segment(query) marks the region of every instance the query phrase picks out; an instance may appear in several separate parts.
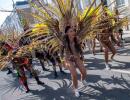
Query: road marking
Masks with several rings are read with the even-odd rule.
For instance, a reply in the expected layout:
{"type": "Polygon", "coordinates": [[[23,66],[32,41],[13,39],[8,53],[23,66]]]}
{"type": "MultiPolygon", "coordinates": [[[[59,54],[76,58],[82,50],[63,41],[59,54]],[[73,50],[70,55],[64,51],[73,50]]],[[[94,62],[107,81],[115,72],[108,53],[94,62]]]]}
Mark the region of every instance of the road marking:
{"type": "Polygon", "coordinates": [[[130,74],[130,70],[126,71],[128,70],[115,69],[111,69],[111,71],[117,72],[121,73],[130,74]]]}

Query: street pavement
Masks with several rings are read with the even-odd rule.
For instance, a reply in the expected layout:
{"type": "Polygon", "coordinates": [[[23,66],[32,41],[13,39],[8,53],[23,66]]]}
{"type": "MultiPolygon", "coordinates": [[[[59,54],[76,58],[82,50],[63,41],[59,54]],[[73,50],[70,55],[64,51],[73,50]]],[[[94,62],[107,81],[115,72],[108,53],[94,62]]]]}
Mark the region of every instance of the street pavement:
{"type": "Polygon", "coordinates": [[[72,84],[70,80],[70,74],[68,70],[64,70],[67,74],[65,75],[61,74],[58,69],[58,73],[59,77],[56,79],[54,79],[54,75],[52,68],[52,66],[48,67],[50,68],[50,72],[43,72],[39,63],[34,61],[33,66],[34,64],[35,69],[38,69],[40,73],[39,76],[42,81],[46,84],[42,86],[36,84],[36,81],[32,78],[28,78],[29,87],[32,91],[28,93],[25,93],[24,89],[19,84],[15,74],[11,75],[6,75],[7,71],[1,71],[0,74],[0,100],[130,100],[130,44],[125,44],[125,48],[116,48],[118,49],[117,54],[112,62],[110,59],[110,62],[111,70],[105,70],[105,68],[103,55],[104,54],[99,52],[99,48],[96,49],[96,55],[94,56],[87,51],[85,54],[85,66],[87,69],[87,77],[86,81],[88,82],[88,86],[83,86],[81,82],[80,83],[80,78],[79,71],[76,72],[78,72],[79,84],[79,90],[82,96],[78,98],[74,97],[74,95],[72,91],[72,84]]]}

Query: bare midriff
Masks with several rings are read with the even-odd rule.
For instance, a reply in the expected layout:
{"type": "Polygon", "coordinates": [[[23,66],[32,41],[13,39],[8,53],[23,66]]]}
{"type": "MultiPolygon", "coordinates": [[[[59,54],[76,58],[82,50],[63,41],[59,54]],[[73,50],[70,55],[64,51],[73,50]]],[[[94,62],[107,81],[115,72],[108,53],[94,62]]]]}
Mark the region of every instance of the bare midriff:
{"type": "Polygon", "coordinates": [[[65,59],[68,60],[76,59],[80,58],[80,53],[78,52],[77,51],[75,47],[75,44],[73,43],[71,43],[70,46],[72,52],[69,52],[71,51],[67,48],[66,47],[65,54],[65,59]]]}

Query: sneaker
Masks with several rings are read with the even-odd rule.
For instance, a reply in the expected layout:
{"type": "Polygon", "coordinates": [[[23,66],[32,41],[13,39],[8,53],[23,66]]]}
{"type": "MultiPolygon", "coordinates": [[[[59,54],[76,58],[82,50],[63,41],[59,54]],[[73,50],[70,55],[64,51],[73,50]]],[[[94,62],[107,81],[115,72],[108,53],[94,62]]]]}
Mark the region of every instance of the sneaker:
{"type": "Polygon", "coordinates": [[[110,68],[108,64],[106,63],[105,62],[106,70],[110,70],[110,68]]]}
{"type": "Polygon", "coordinates": [[[78,90],[76,89],[75,88],[74,93],[76,97],[80,97],[80,94],[78,90]]]}
{"type": "Polygon", "coordinates": [[[82,82],[84,86],[87,86],[87,84],[86,80],[83,80],[82,82]]]}

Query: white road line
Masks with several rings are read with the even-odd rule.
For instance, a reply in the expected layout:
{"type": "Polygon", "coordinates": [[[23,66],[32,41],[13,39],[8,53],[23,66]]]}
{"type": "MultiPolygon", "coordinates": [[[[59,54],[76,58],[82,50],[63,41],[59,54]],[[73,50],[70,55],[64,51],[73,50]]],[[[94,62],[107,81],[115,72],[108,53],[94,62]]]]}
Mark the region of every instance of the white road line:
{"type": "Polygon", "coordinates": [[[130,74],[130,70],[126,70],[116,69],[111,69],[111,71],[117,72],[121,73],[130,74]]]}

